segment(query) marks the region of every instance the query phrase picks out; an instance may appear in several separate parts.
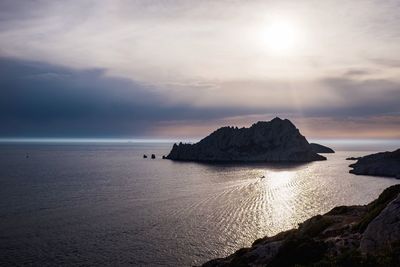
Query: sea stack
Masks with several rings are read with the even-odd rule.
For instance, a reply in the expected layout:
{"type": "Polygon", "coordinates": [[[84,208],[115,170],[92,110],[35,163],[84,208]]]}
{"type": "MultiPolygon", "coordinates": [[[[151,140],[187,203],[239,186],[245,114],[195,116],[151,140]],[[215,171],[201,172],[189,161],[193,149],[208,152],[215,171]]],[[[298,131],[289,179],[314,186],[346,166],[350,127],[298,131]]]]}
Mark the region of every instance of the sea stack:
{"type": "Polygon", "coordinates": [[[314,152],[306,139],[293,124],[287,119],[281,119],[277,117],[269,122],[261,121],[254,124],[249,128],[223,127],[215,131],[197,143],[193,144],[175,144],[167,157],[168,159],[180,161],[215,162],[308,162],[322,160],[326,160],[326,158],[314,152]]]}

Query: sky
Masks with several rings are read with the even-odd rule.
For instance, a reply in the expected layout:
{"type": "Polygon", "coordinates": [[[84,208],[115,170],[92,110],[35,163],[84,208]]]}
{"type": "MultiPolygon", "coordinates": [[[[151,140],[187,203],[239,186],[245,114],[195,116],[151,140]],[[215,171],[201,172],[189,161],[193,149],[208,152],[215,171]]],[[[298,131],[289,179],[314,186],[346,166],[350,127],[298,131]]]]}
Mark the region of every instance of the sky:
{"type": "Polygon", "coordinates": [[[40,0],[22,1],[0,0],[0,138],[74,138],[199,138],[222,126],[248,126],[260,120],[269,120],[277,116],[291,119],[305,136],[312,138],[355,138],[400,139],[400,1],[353,0],[295,1],[176,1],[78,0],[74,1],[40,0]]]}

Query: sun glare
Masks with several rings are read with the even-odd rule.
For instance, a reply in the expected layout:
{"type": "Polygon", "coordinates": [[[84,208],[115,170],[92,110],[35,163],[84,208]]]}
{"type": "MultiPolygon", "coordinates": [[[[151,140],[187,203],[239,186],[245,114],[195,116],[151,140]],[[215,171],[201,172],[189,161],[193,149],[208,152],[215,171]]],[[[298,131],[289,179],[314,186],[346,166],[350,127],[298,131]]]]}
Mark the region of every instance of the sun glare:
{"type": "Polygon", "coordinates": [[[274,54],[288,54],[293,52],[296,48],[299,43],[300,39],[300,33],[298,27],[293,23],[289,21],[281,20],[277,20],[269,23],[269,25],[265,28],[264,33],[264,40],[270,52],[274,54]]]}

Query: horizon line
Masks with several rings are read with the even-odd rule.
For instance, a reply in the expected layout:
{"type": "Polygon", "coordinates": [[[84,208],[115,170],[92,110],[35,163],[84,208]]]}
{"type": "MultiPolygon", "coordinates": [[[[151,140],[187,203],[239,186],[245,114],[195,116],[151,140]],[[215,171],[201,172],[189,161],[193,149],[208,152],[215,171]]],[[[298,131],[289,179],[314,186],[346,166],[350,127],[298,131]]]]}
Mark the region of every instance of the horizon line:
{"type": "MultiPolygon", "coordinates": [[[[114,137],[104,138],[76,137],[8,137],[4,138],[0,137],[0,143],[165,143],[188,142],[190,143],[199,141],[203,138],[189,138],[185,139],[171,138],[120,138],[114,137]]],[[[311,142],[321,142],[346,143],[352,142],[361,143],[378,143],[383,142],[385,143],[389,142],[400,143],[400,138],[309,138],[308,141],[311,142]]]]}
{"type": "MultiPolygon", "coordinates": [[[[29,138],[20,137],[16,138],[0,138],[0,143],[167,143],[180,142],[176,139],[156,138],[78,138],[80,137],[72,138],[63,138],[65,137],[56,138],[50,137],[52,138],[45,137],[35,138],[29,138]]],[[[184,141],[189,141],[188,139],[184,141]]]]}

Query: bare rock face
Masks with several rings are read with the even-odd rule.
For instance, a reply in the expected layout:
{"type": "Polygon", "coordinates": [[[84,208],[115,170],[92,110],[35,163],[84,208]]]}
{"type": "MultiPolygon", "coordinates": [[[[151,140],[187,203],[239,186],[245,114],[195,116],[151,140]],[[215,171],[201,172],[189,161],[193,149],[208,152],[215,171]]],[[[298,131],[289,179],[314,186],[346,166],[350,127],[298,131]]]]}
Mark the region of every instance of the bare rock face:
{"type": "Polygon", "coordinates": [[[368,226],[365,231],[361,240],[360,246],[360,250],[365,253],[373,253],[376,251],[387,249],[394,243],[400,241],[400,196],[399,196],[389,204],[368,226]]]}
{"type": "Polygon", "coordinates": [[[353,168],[350,172],[351,173],[359,175],[369,175],[390,177],[394,177],[400,179],[400,148],[395,151],[391,152],[383,152],[369,155],[359,158],[357,162],[353,164],[348,165],[353,168]]]}
{"type": "Polygon", "coordinates": [[[268,122],[260,122],[253,124],[250,128],[224,127],[219,129],[195,144],[175,144],[167,157],[168,159],[182,161],[217,162],[307,162],[321,160],[326,160],[326,158],[314,152],[306,139],[292,123],[286,119],[276,118],[268,122]]]}
{"type": "Polygon", "coordinates": [[[329,148],[329,147],[314,143],[310,143],[310,145],[312,149],[315,153],[335,153],[335,151],[333,149],[329,148]]]}

